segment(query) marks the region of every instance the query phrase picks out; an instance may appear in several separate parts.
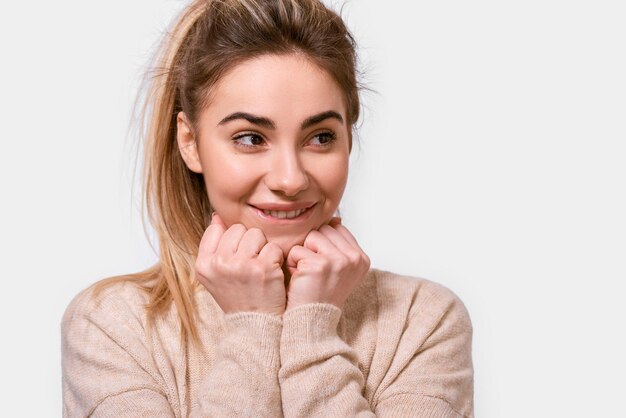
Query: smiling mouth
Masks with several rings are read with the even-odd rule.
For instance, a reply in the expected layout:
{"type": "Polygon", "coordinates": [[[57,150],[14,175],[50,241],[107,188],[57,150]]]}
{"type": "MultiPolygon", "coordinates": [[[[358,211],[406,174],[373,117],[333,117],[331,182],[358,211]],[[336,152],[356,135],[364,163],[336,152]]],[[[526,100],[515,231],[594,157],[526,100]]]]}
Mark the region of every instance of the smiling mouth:
{"type": "Polygon", "coordinates": [[[286,212],[282,211],[277,211],[263,210],[263,212],[267,215],[277,218],[284,219],[292,219],[297,217],[306,211],[308,209],[302,209],[298,210],[286,212]]]}
{"type": "Polygon", "coordinates": [[[308,213],[315,205],[309,206],[311,207],[290,211],[280,211],[263,209],[253,206],[261,216],[268,219],[279,220],[292,220],[299,219],[305,217],[308,213]]]}

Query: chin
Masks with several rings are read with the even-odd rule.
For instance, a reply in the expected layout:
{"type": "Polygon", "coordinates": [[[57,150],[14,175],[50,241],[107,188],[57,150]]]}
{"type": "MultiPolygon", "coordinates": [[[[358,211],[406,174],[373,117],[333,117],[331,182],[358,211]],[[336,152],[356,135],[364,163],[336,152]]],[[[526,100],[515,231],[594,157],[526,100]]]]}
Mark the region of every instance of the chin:
{"type": "Polygon", "coordinates": [[[302,245],[306,237],[306,233],[301,236],[287,235],[288,236],[283,235],[279,236],[272,236],[268,237],[268,241],[276,244],[282,249],[284,257],[286,258],[291,248],[297,245],[302,245]]]}

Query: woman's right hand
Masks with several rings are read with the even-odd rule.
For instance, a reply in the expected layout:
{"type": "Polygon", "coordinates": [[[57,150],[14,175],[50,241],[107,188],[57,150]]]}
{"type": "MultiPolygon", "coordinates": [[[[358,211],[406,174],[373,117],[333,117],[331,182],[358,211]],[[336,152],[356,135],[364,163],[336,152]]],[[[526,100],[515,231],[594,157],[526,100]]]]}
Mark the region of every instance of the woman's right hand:
{"type": "Polygon", "coordinates": [[[201,240],[195,265],[197,279],[204,285],[225,313],[248,311],[264,312],[279,315],[284,314],[286,303],[286,291],[282,269],[283,259],[283,252],[277,244],[268,242],[263,232],[258,228],[247,229],[243,224],[233,224],[227,229],[218,214],[214,213],[209,226],[205,231],[201,240]]]}

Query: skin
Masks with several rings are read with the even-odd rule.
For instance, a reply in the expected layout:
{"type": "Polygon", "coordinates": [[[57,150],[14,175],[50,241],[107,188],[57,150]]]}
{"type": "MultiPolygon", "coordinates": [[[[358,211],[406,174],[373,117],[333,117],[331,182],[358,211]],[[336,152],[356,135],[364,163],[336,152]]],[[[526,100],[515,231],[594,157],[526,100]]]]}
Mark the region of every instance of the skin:
{"type": "Polygon", "coordinates": [[[370,262],[350,232],[334,216],[346,186],[351,145],[351,127],[346,122],[346,108],[342,90],[330,74],[300,54],[287,55],[266,55],[243,62],[226,73],[210,91],[208,103],[200,113],[195,127],[182,111],[177,118],[177,139],[183,158],[189,169],[203,175],[208,196],[215,213],[202,238],[195,267],[198,279],[211,293],[224,312],[255,311],[279,314],[304,304],[318,302],[332,303],[340,308],[368,270],[370,262]],[[304,215],[291,221],[272,219],[262,215],[256,207],[272,203],[311,206],[304,215]],[[242,115],[241,112],[270,120],[273,127],[242,115]],[[325,115],[305,127],[304,122],[321,113],[325,115]]]}

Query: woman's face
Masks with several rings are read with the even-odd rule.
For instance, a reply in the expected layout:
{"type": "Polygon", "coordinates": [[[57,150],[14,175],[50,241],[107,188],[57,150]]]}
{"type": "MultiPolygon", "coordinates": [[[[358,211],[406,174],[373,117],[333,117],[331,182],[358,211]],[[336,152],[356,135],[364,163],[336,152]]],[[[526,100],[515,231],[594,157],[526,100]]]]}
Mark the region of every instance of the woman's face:
{"type": "Polygon", "coordinates": [[[225,74],[212,90],[207,107],[199,114],[195,137],[184,114],[178,115],[178,141],[185,161],[191,170],[203,174],[209,199],[214,210],[220,215],[227,227],[236,223],[242,223],[248,228],[256,227],[262,230],[269,241],[277,243],[286,255],[292,246],[302,244],[308,233],[328,222],[338,207],[347,181],[349,156],[351,145],[351,127],[346,124],[346,110],[342,91],[329,73],[300,55],[265,55],[242,63],[225,74]]]}

